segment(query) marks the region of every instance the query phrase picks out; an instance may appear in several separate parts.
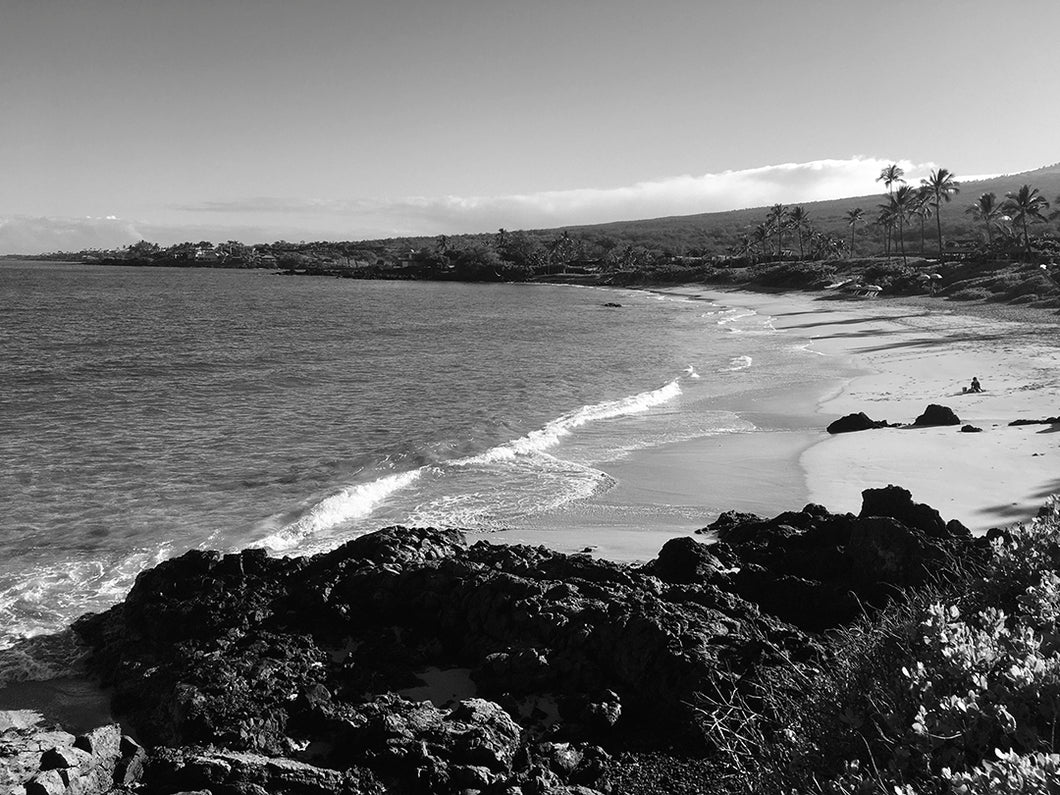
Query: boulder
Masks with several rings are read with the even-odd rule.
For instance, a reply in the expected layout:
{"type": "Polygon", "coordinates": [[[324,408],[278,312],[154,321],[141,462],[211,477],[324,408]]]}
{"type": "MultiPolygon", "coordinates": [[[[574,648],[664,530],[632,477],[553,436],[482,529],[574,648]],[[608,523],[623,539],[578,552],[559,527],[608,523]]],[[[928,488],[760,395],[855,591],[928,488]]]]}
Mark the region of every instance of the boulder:
{"type": "Polygon", "coordinates": [[[961,432],[968,433],[975,433],[982,432],[983,429],[979,427],[970,424],[966,424],[961,427],[961,432]]]}
{"type": "Polygon", "coordinates": [[[956,536],[969,537],[971,533],[959,523],[946,523],[937,510],[925,504],[914,502],[909,491],[899,486],[889,485],[883,488],[867,489],[862,492],[862,507],[859,517],[892,517],[907,526],[921,531],[930,537],[939,538],[947,538],[956,536]]]}
{"type": "Polygon", "coordinates": [[[697,542],[688,536],[670,539],[663,546],[649,571],[663,581],[671,583],[692,583],[705,581],[724,568],[719,560],[711,553],[708,545],[697,542]]]}
{"type": "Polygon", "coordinates": [[[72,748],[75,736],[46,723],[39,714],[25,711],[0,712],[0,717],[3,721],[3,728],[0,732],[0,793],[22,793],[24,785],[40,770],[42,755],[53,750],[58,751],[72,748]]]}
{"type": "Polygon", "coordinates": [[[884,420],[875,421],[862,412],[847,415],[834,421],[826,427],[827,432],[831,434],[836,434],[882,428],[891,427],[890,423],[884,420]]]}
{"type": "MultiPolygon", "coordinates": [[[[123,744],[120,728],[115,724],[97,728],[86,734],[75,737],[64,733],[46,732],[22,739],[35,747],[36,753],[30,752],[36,762],[31,772],[25,763],[8,758],[4,760],[5,776],[21,778],[26,793],[50,795],[54,793],[85,795],[103,795],[112,791],[116,786],[131,786],[139,779],[140,768],[135,762],[138,758],[137,753],[129,746],[123,744]],[[46,743],[50,746],[41,753],[39,749],[46,743]]],[[[1,754],[12,749],[6,743],[14,738],[5,732],[0,741],[1,754]]],[[[12,779],[0,779],[7,788],[0,787],[0,792],[20,792],[19,788],[11,789],[12,779]]]]}
{"type": "Polygon", "coordinates": [[[914,420],[913,426],[918,427],[960,425],[961,421],[957,415],[950,408],[937,404],[929,404],[923,413],[914,420]]]}

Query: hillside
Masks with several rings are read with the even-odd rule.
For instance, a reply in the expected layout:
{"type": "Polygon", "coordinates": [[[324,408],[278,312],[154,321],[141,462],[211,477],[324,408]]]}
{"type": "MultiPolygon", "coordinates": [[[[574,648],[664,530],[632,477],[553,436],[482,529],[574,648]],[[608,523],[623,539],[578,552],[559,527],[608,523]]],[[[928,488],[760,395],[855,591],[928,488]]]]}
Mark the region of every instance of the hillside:
{"type": "MultiPolygon", "coordinates": [[[[740,235],[764,220],[769,207],[764,206],[738,210],[610,223],[568,228],[572,235],[593,237],[604,235],[650,247],[652,243],[664,245],[687,240],[691,247],[705,249],[704,253],[720,253],[740,235]]],[[[982,193],[994,192],[1001,201],[1007,192],[1017,191],[1025,183],[1037,188],[1054,207],[1060,194],[1060,162],[1036,170],[971,182],[962,182],[960,192],[950,203],[943,206],[942,221],[945,236],[952,240],[976,236],[974,222],[964,212],[982,193]]],[[[881,185],[881,191],[875,194],[821,201],[802,203],[815,227],[825,233],[849,236],[849,229],[843,215],[855,207],[862,207],[867,218],[871,218],[882,201],[884,192],[881,185]]],[[[859,228],[858,237],[882,247],[882,235],[866,225],[859,228]]],[[[918,248],[920,232],[918,223],[909,233],[910,253],[918,248]]],[[[1038,227],[1039,232],[1058,231],[1055,220],[1051,225],[1038,227]]],[[[930,251],[931,229],[927,233],[930,251]]]]}

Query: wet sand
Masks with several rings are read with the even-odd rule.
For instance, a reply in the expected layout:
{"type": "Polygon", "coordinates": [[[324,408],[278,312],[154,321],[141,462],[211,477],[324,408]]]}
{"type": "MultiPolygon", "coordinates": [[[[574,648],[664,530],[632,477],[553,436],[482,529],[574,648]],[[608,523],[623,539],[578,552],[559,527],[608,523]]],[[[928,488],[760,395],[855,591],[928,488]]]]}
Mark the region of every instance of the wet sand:
{"type": "Polygon", "coordinates": [[[1031,518],[1050,494],[1060,490],[1060,470],[1053,426],[1008,427],[1010,420],[1060,415],[1060,325],[1038,319],[1021,322],[959,313],[960,307],[940,302],[854,301],[803,293],[757,294],[690,285],[667,289],[672,294],[712,296],[728,307],[745,307],[773,317],[773,327],[834,363],[833,376],[795,391],[780,389],[741,396],[741,404],[726,406],[754,424],[758,430],[712,436],[641,450],[599,467],[615,480],[613,489],[566,509],[553,527],[515,530],[490,536],[495,542],[542,544],[565,552],[589,551],[595,556],[624,561],[649,560],[669,538],[692,533],[729,509],[770,516],[815,501],[834,511],[859,511],[862,489],[893,484],[909,488],[915,499],[938,508],[945,519],[957,518],[977,532],[1031,518]],[[958,427],[889,429],[831,436],[823,430],[833,419],[862,410],[874,419],[910,424],[931,402],[951,407],[963,421],[982,427],[982,433],[961,433],[958,427]],[[977,374],[986,391],[972,395],[960,391],[977,374]]]}

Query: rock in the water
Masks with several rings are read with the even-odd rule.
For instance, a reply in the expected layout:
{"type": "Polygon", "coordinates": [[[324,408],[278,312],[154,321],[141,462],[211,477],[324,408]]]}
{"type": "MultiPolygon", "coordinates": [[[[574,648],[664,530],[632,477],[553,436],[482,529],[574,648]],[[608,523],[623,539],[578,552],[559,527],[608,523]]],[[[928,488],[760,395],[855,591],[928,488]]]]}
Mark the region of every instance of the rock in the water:
{"type": "Polygon", "coordinates": [[[929,404],[923,413],[917,417],[913,424],[917,427],[959,425],[961,421],[957,415],[950,408],[937,404],[929,404]]]}
{"type": "Polygon", "coordinates": [[[827,426],[827,432],[831,434],[835,434],[890,427],[890,423],[884,420],[875,421],[862,412],[850,414],[836,420],[827,426]]]}
{"type": "Polygon", "coordinates": [[[979,427],[967,424],[962,426],[960,430],[965,433],[975,433],[982,432],[983,429],[979,427]]]}

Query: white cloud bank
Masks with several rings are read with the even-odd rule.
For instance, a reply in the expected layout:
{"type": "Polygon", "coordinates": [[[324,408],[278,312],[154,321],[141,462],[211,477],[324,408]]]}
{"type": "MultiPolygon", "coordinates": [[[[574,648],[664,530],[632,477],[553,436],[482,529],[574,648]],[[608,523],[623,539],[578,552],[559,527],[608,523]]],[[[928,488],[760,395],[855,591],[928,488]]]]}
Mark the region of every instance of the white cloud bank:
{"type": "Polygon", "coordinates": [[[895,161],[905,170],[907,181],[916,185],[936,164],[864,157],[776,165],[697,176],[676,176],[610,189],[591,188],[485,197],[410,197],[398,199],[312,200],[265,197],[234,201],[210,202],[174,208],[187,223],[152,224],[134,223],[111,217],[75,219],[35,218],[0,218],[0,252],[37,252],[123,245],[144,238],[163,243],[205,239],[240,239],[250,242],[279,239],[358,239],[404,235],[427,235],[490,231],[503,227],[512,229],[566,226],[728,210],[782,203],[795,203],[880,193],[883,187],[876,180],[882,168],[895,161]]]}
{"type": "Polygon", "coordinates": [[[415,198],[380,204],[373,212],[407,218],[414,224],[431,226],[436,232],[451,232],[463,229],[490,230],[500,227],[523,228],[575,225],[731,210],[772,204],[807,202],[882,192],[877,179],[882,168],[896,161],[914,185],[936,165],[858,157],[845,160],[822,160],[805,163],[792,163],[698,176],[687,175],[643,182],[614,189],[580,189],[495,197],[469,197],[415,198]]]}

